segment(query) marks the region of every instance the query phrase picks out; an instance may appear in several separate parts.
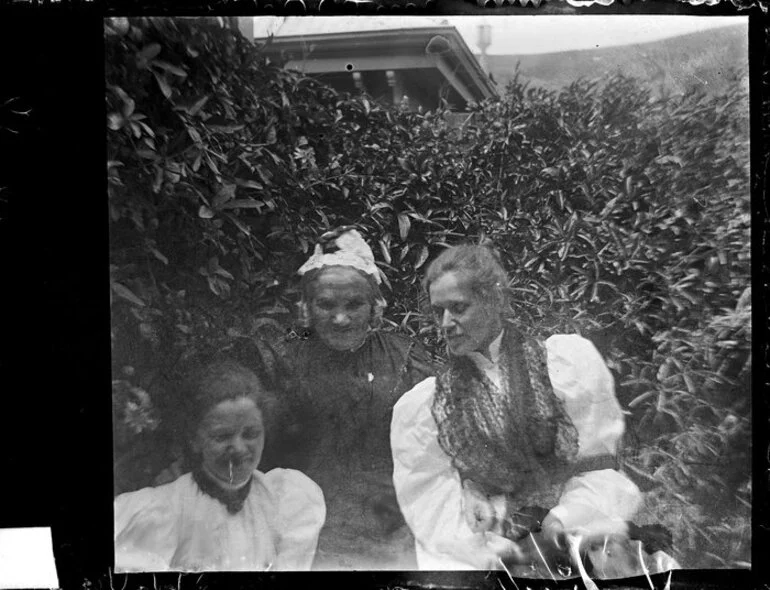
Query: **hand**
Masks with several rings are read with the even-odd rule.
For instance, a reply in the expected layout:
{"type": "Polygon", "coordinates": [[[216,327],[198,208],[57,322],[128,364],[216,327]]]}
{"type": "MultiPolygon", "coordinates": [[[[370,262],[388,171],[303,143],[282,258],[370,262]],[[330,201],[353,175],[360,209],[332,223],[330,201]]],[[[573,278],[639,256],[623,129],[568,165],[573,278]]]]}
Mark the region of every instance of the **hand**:
{"type": "Polygon", "coordinates": [[[531,532],[518,542],[518,553],[505,561],[505,566],[514,576],[547,578],[552,576],[557,577],[568,577],[573,570],[572,564],[567,544],[566,536],[555,539],[544,536],[542,532],[531,532]]]}
{"type": "Polygon", "coordinates": [[[631,539],[635,539],[641,541],[646,552],[652,554],[658,551],[670,551],[673,545],[673,537],[671,531],[665,527],[659,524],[655,524],[638,526],[631,522],[628,522],[628,535],[631,539]]]}
{"type": "Polygon", "coordinates": [[[482,487],[471,480],[467,479],[463,482],[463,513],[467,524],[474,533],[491,532],[501,536],[506,515],[506,504],[504,495],[495,496],[487,494],[482,487]]]}
{"type": "Polygon", "coordinates": [[[568,549],[566,533],[562,521],[549,512],[540,524],[541,531],[541,535],[544,541],[558,551],[567,551],[568,549]]]}
{"type": "Polygon", "coordinates": [[[483,570],[492,570],[507,569],[505,563],[517,562],[524,561],[524,556],[520,546],[516,543],[500,535],[493,533],[487,532],[478,535],[480,546],[475,556],[476,568],[483,570]]]}
{"type": "Polygon", "coordinates": [[[542,536],[547,542],[552,543],[559,548],[566,549],[566,543],[564,526],[560,519],[559,519],[549,512],[541,523],[541,532],[542,536]]]}

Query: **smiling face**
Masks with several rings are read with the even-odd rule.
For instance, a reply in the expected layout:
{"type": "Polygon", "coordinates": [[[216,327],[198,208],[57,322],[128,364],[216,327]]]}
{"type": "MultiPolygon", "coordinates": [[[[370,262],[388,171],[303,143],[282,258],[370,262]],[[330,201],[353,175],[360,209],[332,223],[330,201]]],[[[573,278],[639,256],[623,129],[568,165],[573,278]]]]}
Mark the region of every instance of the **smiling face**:
{"type": "Polygon", "coordinates": [[[436,279],[428,286],[432,311],[446,339],[450,352],[456,355],[462,355],[476,351],[486,354],[491,343],[499,334],[502,328],[502,321],[498,310],[493,306],[479,299],[473,291],[468,280],[459,272],[447,272],[436,279]]]}
{"type": "Polygon", "coordinates": [[[235,399],[222,401],[205,414],[195,434],[193,449],[200,455],[203,469],[212,479],[224,488],[237,488],[245,484],[259,464],[264,446],[264,427],[262,414],[253,400],[245,397],[240,397],[235,399]]]}
{"type": "Polygon", "coordinates": [[[316,334],[326,345],[335,350],[352,350],[358,348],[363,342],[367,335],[373,311],[371,287],[365,278],[354,269],[343,267],[330,267],[325,269],[317,279],[309,303],[311,325],[316,334]]]}

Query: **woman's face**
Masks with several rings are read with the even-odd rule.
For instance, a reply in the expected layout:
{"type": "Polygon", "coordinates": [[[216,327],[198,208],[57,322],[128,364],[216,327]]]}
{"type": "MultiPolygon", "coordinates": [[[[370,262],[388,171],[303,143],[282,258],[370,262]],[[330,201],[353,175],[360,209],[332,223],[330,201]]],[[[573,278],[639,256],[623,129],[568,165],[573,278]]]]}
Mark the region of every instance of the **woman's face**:
{"type": "Polygon", "coordinates": [[[330,267],[323,270],[315,284],[313,296],[309,302],[310,320],[314,331],[326,345],[335,350],[353,350],[362,344],[368,332],[372,312],[370,284],[356,270],[344,267],[330,267]]]}
{"type": "Polygon", "coordinates": [[[431,283],[429,290],[432,311],[446,339],[450,352],[456,355],[461,355],[476,351],[486,353],[490,344],[499,334],[502,328],[502,322],[499,312],[495,307],[480,300],[473,292],[468,282],[461,273],[447,272],[431,283]]]}
{"type": "Polygon", "coordinates": [[[224,487],[239,487],[247,482],[260,461],[264,446],[264,427],[262,414],[253,400],[244,397],[221,402],[206,413],[197,431],[193,445],[194,450],[201,455],[203,470],[218,483],[224,487]]]}

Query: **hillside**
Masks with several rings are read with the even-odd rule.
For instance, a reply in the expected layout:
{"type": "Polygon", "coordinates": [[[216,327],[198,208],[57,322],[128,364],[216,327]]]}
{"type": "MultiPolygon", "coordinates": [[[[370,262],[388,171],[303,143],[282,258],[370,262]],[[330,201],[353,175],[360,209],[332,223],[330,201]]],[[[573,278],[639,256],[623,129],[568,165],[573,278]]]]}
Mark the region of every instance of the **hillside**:
{"type": "Polygon", "coordinates": [[[747,69],[747,40],[746,29],[738,24],[718,29],[685,35],[651,43],[565,52],[529,55],[491,55],[487,57],[489,70],[501,90],[513,77],[518,63],[521,78],[528,81],[533,85],[555,90],[563,87],[581,78],[594,78],[617,72],[621,72],[649,81],[657,93],[662,89],[674,95],[679,94],[692,85],[705,85],[709,91],[716,93],[728,83],[728,72],[733,68],[747,69]]]}

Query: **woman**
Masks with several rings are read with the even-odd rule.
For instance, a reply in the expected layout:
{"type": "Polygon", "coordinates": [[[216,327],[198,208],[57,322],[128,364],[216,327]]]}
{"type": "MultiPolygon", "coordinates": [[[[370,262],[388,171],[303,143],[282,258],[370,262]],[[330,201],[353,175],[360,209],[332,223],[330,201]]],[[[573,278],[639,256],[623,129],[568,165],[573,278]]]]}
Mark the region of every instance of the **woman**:
{"type": "Polygon", "coordinates": [[[262,455],[270,405],[270,398],[256,375],[233,361],[225,360],[210,364],[199,371],[185,388],[188,449],[193,470],[170,483],[119,495],[115,501],[115,549],[116,571],[180,571],[285,570],[310,569],[325,514],[323,494],[317,485],[302,473],[286,469],[274,469],[265,473],[256,470],[262,455]]]}
{"type": "Polygon", "coordinates": [[[506,274],[495,253],[485,246],[460,246],[447,249],[430,266],[424,280],[433,311],[445,337],[451,357],[447,367],[436,377],[427,379],[405,394],[394,407],[391,438],[394,463],[394,482],[399,504],[416,540],[418,564],[421,569],[487,569],[500,567],[504,560],[522,559],[522,548],[535,530],[548,548],[563,546],[565,533],[610,533],[621,536],[627,532],[627,521],[641,503],[640,489],[615,467],[615,456],[625,422],[615,395],[612,376],[592,343],[577,335],[554,335],[541,344],[520,334],[504,319],[506,274]]]}
{"type": "Polygon", "coordinates": [[[300,268],[302,296],[301,317],[310,331],[309,339],[289,341],[285,354],[290,380],[284,396],[296,421],[283,429],[287,435],[270,454],[308,474],[323,490],[327,504],[327,519],[319,541],[314,569],[415,569],[414,542],[400,513],[393,488],[389,430],[393,406],[403,393],[433,373],[429,357],[423,348],[411,338],[378,330],[385,304],[379,288],[381,279],[371,251],[358,232],[349,228],[340,228],[323,236],[309,260],[300,268]]]}

